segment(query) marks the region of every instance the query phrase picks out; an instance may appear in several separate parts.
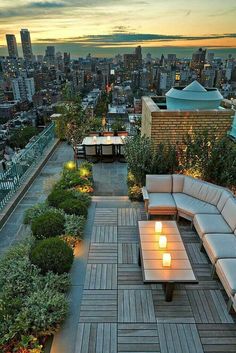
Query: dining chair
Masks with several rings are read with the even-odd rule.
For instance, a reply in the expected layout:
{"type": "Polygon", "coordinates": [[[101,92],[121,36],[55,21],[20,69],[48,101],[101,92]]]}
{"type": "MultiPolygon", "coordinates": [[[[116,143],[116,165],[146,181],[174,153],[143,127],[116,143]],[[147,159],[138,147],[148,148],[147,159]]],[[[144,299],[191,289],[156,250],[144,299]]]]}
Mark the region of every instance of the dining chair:
{"type": "Polygon", "coordinates": [[[107,162],[112,161],[113,163],[115,156],[115,146],[112,144],[106,145],[108,144],[101,144],[101,160],[104,161],[109,161],[107,162]]]}
{"type": "Polygon", "coordinates": [[[93,160],[98,161],[99,154],[98,154],[97,150],[97,146],[95,145],[84,145],[85,153],[85,158],[88,160],[93,160]]]}

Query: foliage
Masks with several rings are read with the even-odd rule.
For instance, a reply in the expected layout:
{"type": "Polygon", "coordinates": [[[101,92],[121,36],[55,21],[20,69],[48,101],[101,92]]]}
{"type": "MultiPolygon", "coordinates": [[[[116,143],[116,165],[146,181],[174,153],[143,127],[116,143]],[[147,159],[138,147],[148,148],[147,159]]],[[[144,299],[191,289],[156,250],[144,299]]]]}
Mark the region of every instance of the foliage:
{"type": "Polygon", "coordinates": [[[142,192],[141,187],[137,185],[132,185],[134,186],[129,186],[128,191],[128,195],[130,199],[130,200],[135,201],[142,201],[143,197],[142,196],[142,192]]]}
{"type": "Polygon", "coordinates": [[[20,341],[14,340],[9,343],[4,345],[5,346],[0,346],[1,352],[4,353],[43,353],[43,347],[39,342],[38,338],[37,338],[32,335],[22,335],[20,339],[20,341]]]}
{"type": "Polygon", "coordinates": [[[40,268],[43,274],[48,273],[46,272],[51,271],[58,274],[62,274],[69,271],[72,265],[73,261],[73,250],[62,240],[58,238],[49,238],[36,243],[33,247],[30,253],[30,259],[33,264],[40,268]]]}
{"type": "Polygon", "coordinates": [[[74,199],[70,199],[68,198],[59,204],[58,207],[64,210],[65,213],[72,215],[85,216],[86,218],[87,214],[87,205],[82,201],[78,199],[72,198],[74,199]]]}
{"type": "Polygon", "coordinates": [[[37,267],[30,262],[29,255],[33,240],[30,240],[16,246],[7,252],[0,262],[0,350],[7,353],[16,347],[28,349],[39,349],[31,352],[41,352],[36,338],[45,334],[53,334],[59,325],[64,319],[67,311],[67,301],[65,297],[65,293],[69,287],[69,280],[68,275],[58,275],[51,272],[47,273],[46,276],[42,275],[37,267]]]}
{"type": "Polygon", "coordinates": [[[92,176],[92,168],[93,164],[87,161],[85,161],[81,163],[79,169],[79,175],[80,177],[91,178],[92,176]]]}
{"type": "Polygon", "coordinates": [[[153,166],[152,173],[155,174],[172,174],[176,172],[179,168],[179,164],[177,154],[176,148],[168,143],[164,144],[165,143],[158,144],[155,150],[155,153],[153,161],[153,166]]]}
{"type": "Polygon", "coordinates": [[[124,122],[124,121],[121,117],[117,117],[114,122],[113,122],[111,126],[112,130],[116,132],[119,131],[125,131],[126,129],[124,122]]]}
{"type": "Polygon", "coordinates": [[[33,235],[38,239],[42,239],[56,236],[60,235],[64,233],[64,229],[65,219],[63,215],[59,214],[56,213],[52,211],[48,211],[48,212],[41,215],[35,218],[32,222],[31,227],[33,235]]]}
{"type": "Polygon", "coordinates": [[[137,185],[141,186],[145,184],[146,174],[150,174],[152,172],[152,168],[154,155],[154,148],[151,139],[144,136],[137,135],[133,137],[126,137],[126,143],[124,146],[124,154],[126,161],[128,164],[128,168],[134,176],[136,181],[137,185]]]}
{"type": "Polygon", "coordinates": [[[236,177],[236,145],[226,136],[220,138],[212,132],[206,130],[201,133],[195,131],[191,134],[186,135],[184,142],[186,146],[184,150],[181,154],[181,163],[185,174],[191,175],[223,186],[228,187],[234,190],[236,177]]]}
{"type": "Polygon", "coordinates": [[[25,146],[29,141],[32,137],[38,134],[38,130],[35,128],[31,126],[26,126],[25,128],[19,129],[11,135],[9,139],[9,143],[10,147],[15,148],[24,148],[25,146]]]}
{"type": "Polygon", "coordinates": [[[47,203],[39,203],[27,209],[24,214],[24,221],[23,219],[24,224],[31,224],[32,221],[39,216],[44,214],[48,212],[49,211],[56,213],[54,214],[59,214],[63,216],[64,216],[64,214],[63,210],[58,209],[54,207],[50,207],[47,203]]]}
{"type": "Polygon", "coordinates": [[[54,188],[50,194],[48,196],[47,201],[50,206],[58,208],[60,203],[68,199],[70,199],[74,197],[74,195],[72,191],[68,191],[68,190],[54,188]]]}
{"type": "Polygon", "coordinates": [[[127,178],[127,183],[128,187],[136,185],[135,184],[135,178],[133,174],[132,175],[131,171],[128,171],[127,178]]]}
{"type": "Polygon", "coordinates": [[[78,238],[81,239],[83,238],[83,234],[86,221],[84,216],[68,215],[66,215],[65,218],[65,234],[69,236],[73,236],[78,238]]]}
{"type": "Polygon", "coordinates": [[[72,171],[68,171],[64,170],[63,173],[63,175],[61,179],[56,185],[55,187],[57,188],[66,189],[72,188],[78,186],[84,186],[89,185],[87,186],[92,186],[93,182],[92,182],[91,178],[83,177],[80,176],[80,170],[72,171]]]}

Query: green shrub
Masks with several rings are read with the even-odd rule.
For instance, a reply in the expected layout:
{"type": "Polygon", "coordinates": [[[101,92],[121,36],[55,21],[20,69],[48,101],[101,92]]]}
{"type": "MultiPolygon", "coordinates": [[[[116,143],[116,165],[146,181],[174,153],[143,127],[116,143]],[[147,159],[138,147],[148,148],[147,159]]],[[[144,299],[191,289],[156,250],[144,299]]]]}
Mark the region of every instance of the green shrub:
{"type": "Polygon", "coordinates": [[[61,203],[60,203],[58,207],[64,210],[65,213],[72,215],[82,216],[86,217],[87,215],[87,206],[83,201],[72,198],[71,199],[67,199],[61,203]]]}
{"type": "Polygon", "coordinates": [[[66,215],[65,218],[65,234],[69,236],[77,237],[77,238],[81,239],[83,238],[83,234],[86,221],[84,216],[68,215],[66,215]]]}
{"type": "Polygon", "coordinates": [[[79,170],[84,168],[88,170],[88,171],[92,173],[92,171],[93,163],[86,161],[84,161],[80,164],[79,169],[79,170]]]}
{"type": "Polygon", "coordinates": [[[42,239],[56,236],[60,235],[64,233],[64,229],[65,219],[63,215],[55,213],[52,211],[48,211],[48,212],[41,215],[36,218],[32,221],[31,227],[33,235],[38,239],[42,239]]]}
{"type": "Polygon", "coordinates": [[[30,259],[32,263],[41,269],[42,273],[46,273],[49,271],[59,274],[69,271],[72,265],[73,261],[73,250],[62,240],[58,238],[49,238],[36,243],[36,245],[32,247],[30,254],[30,259]]]}
{"type": "Polygon", "coordinates": [[[73,198],[74,196],[74,195],[71,191],[59,189],[54,188],[50,194],[49,194],[47,199],[48,203],[50,206],[58,208],[59,204],[69,198],[73,198]]]}
{"type": "Polygon", "coordinates": [[[67,301],[65,294],[69,287],[69,279],[68,274],[59,275],[49,271],[44,277],[38,267],[31,263],[29,256],[33,243],[33,239],[16,246],[7,252],[0,261],[0,351],[6,346],[16,348],[26,341],[26,336],[34,334],[41,335],[46,333],[51,334],[57,330],[59,324],[65,317],[67,309],[67,301]]]}
{"type": "Polygon", "coordinates": [[[65,298],[64,294],[54,291],[50,288],[45,287],[45,288],[35,291],[25,300],[25,304],[21,311],[17,316],[18,321],[23,323],[24,326],[27,330],[31,328],[33,334],[37,336],[42,336],[49,335],[53,332],[57,331],[60,325],[65,318],[67,314],[68,310],[68,304],[65,298]]]}
{"type": "Polygon", "coordinates": [[[80,177],[80,175],[78,170],[74,171],[69,171],[65,170],[63,173],[62,179],[60,180],[58,184],[57,184],[59,188],[64,189],[69,189],[75,187],[79,185],[82,186],[87,185],[88,181],[87,179],[80,177]]]}
{"type": "Polygon", "coordinates": [[[90,206],[91,200],[91,196],[87,193],[80,192],[78,191],[74,191],[73,193],[73,197],[74,196],[76,200],[78,200],[82,203],[88,208],[90,206]]]}
{"type": "Polygon", "coordinates": [[[33,220],[39,216],[44,214],[48,212],[49,211],[56,213],[54,214],[59,214],[63,216],[64,216],[64,211],[53,207],[48,206],[48,204],[46,203],[39,203],[27,209],[24,214],[24,224],[31,224],[33,220]]]}

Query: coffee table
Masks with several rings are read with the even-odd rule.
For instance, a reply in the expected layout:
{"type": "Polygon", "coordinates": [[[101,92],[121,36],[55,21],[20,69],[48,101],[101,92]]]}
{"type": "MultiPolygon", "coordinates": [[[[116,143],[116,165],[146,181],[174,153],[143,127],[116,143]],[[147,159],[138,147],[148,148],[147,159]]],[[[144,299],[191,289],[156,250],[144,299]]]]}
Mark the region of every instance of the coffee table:
{"type": "Polygon", "coordinates": [[[159,241],[158,243],[159,236],[155,232],[155,221],[139,221],[138,223],[140,240],[139,259],[139,264],[142,268],[143,280],[144,283],[162,283],[165,291],[165,297],[166,301],[172,301],[174,288],[176,283],[198,283],[194,273],[179,231],[176,221],[162,221],[162,234],[167,236],[168,241],[167,244],[167,248],[163,250],[159,248],[159,241]],[[171,267],[163,267],[162,260],[163,253],[171,253],[171,267]]]}

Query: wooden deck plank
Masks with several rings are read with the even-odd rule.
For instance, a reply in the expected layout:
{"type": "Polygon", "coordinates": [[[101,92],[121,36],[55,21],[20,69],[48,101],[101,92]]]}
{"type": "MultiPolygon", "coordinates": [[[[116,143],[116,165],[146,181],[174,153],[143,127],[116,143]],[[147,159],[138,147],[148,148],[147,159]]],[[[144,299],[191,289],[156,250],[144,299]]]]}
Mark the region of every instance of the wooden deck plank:
{"type": "Polygon", "coordinates": [[[153,304],[151,290],[133,290],[135,289],[128,290],[119,290],[118,301],[118,318],[119,322],[130,323],[135,322],[133,323],[140,322],[147,323],[156,322],[153,304]]]}
{"type": "Polygon", "coordinates": [[[116,243],[117,241],[117,226],[115,225],[102,225],[100,226],[93,226],[92,233],[91,241],[94,243],[116,243]]]}
{"type": "Polygon", "coordinates": [[[88,264],[87,266],[85,282],[84,288],[87,289],[116,289],[117,287],[117,264],[88,264]]]}
{"type": "Polygon", "coordinates": [[[196,325],[194,324],[172,324],[166,323],[164,324],[158,324],[158,330],[160,343],[161,353],[204,353],[196,325]]]}

